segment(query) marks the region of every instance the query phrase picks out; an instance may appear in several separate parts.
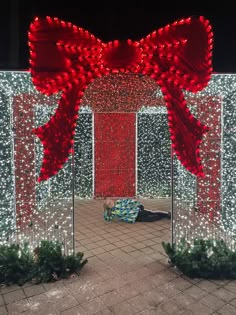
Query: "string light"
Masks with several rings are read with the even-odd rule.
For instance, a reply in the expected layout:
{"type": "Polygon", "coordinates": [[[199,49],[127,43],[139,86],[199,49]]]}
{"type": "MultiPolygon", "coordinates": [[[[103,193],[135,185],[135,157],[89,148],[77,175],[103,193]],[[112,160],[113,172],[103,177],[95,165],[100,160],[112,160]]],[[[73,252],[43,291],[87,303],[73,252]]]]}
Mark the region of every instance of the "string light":
{"type": "Polygon", "coordinates": [[[72,161],[71,157],[60,172],[53,178],[47,181],[38,183],[37,178],[40,170],[43,151],[42,145],[32,132],[32,129],[45,123],[49,118],[55,112],[60,95],[54,95],[47,97],[36,91],[31,82],[30,73],[26,72],[0,72],[0,97],[1,119],[0,144],[0,161],[1,165],[0,172],[1,177],[0,188],[1,199],[0,210],[0,244],[23,243],[28,242],[33,250],[43,238],[52,241],[58,240],[64,244],[62,250],[68,254],[73,252],[73,232],[72,221],[73,211],[72,178],[72,161]]]}
{"type": "Polygon", "coordinates": [[[171,193],[170,189],[171,177],[171,162],[170,147],[171,149],[170,137],[168,127],[166,107],[161,106],[156,107],[143,107],[138,114],[138,130],[137,141],[138,145],[137,152],[137,166],[138,170],[137,187],[137,194],[142,197],[163,198],[170,198],[171,193]]]}
{"type": "Polygon", "coordinates": [[[209,239],[223,239],[230,248],[236,250],[236,198],[235,172],[236,166],[236,148],[235,143],[236,109],[235,105],[236,95],[235,91],[236,87],[236,76],[233,74],[213,74],[208,86],[202,91],[194,95],[190,93],[186,93],[186,97],[190,106],[200,120],[211,129],[205,136],[201,145],[201,152],[205,175],[205,178],[198,178],[187,172],[175,157],[174,162],[174,234],[173,240],[177,245],[183,237],[192,245],[194,239],[198,238],[209,239]]]}
{"type": "Polygon", "coordinates": [[[80,108],[78,122],[76,128],[74,147],[74,179],[75,197],[81,199],[86,198],[93,199],[93,180],[94,182],[93,173],[93,117],[91,108],[85,105],[80,108]]]}
{"type": "MultiPolygon", "coordinates": [[[[132,196],[136,194],[145,197],[170,197],[170,138],[167,126],[167,112],[162,93],[154,80],[147,76],[132,74],[112,74],[100,78],[93,81],[88,87],[84,94],[81,105],[84,106],[90,106],[91,110],[97,115],[101,114],[102,119],[96,119],[96,129],[94,121],[94,137],[93,141],[96,145],[94,149],[94,175],[95,189],[94,194],[98,194],[99,197],[115,194],[115,196],[132,196]],[[126,132],[128,128],[128,137],[132,135],[133,142],[126,146],[121,142],[122,128],[125,126],[126,132]],[[118,169],[114,173],[113,159],[120,160],[118,169]],[[111,153],[111,147],[113,143],[117,151],[111,153]],[[102,169],[102,176],[107,175],[101,180],[98,178],[102,169]],[[132,158],[134,154],[138,155],[136,161],[132,158]],[[136,124],[133,115],[137,115],[137,119],[136,124]],[[136,149],[134,144],[136,136],[136,149]],[[103,146],[101,151],[98,146],[103,146]],[[135,171],[137,175],[135,183],[135,171]],[[100,137],[100,133],[105,134],[100,137]],[[107,134],[112,135],[108,137],[107,134]]],[[[122,138],[125,143],[131,140],[122,138]]]]}

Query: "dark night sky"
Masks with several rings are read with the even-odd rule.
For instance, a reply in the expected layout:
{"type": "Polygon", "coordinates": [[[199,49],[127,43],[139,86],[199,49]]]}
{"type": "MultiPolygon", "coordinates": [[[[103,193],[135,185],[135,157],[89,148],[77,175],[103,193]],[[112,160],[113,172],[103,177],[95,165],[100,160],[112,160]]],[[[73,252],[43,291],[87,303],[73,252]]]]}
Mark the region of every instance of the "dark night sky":
{"type": "Polygon", "coordinates": [[[202,15],[209,19],[213,29],[214,35],[213,62],[213,68],[214,72],[225,73],[236,73],[236,11],[233,7],[233,0],[230,7],[225,1],[220,3],[219,8],[208,6],[206,4],[201,6],[197,2],[195,7],[182,9],[179,1],[149,2],[155,4],[155,8],[151,6],[147,0],[140,3],[136,0],[133,5],[126,8],[124,3],[128,3],[128,0],[122,4],[120,1],[116,3],[111,1],[109,6],[102,5],[93,7],[91,1],[87,1],[87,5],[78,5],[82,1],[61,1],[53,2],[48,0],[43,1],[11,0],[6,4],[0,15],[0,39],[1,43],[0,56],[0,69],[29,69],[28,58],[27,31],[30,23],[35,16],[48,16],[56,17],[75,24],[86,29],[104,41],[119,39],[131,39],[138,40],[149,33],[178,19],[195,15],[202,15]],[[11,17],[14,10],[17,19],[13,20],[18,22],[17,32],[14,32],[14,36],[11,35],[11,17]],[[12,61],[11,47],[14,47],[13,54],[15,60],[12,61]],[[15,7],[11,11],[11,1],[15,7]],[[15,45],[18,39],[20,45],[15,45]],[[17,4],[18,2],[18,9],[16,9],[17,4]]]}

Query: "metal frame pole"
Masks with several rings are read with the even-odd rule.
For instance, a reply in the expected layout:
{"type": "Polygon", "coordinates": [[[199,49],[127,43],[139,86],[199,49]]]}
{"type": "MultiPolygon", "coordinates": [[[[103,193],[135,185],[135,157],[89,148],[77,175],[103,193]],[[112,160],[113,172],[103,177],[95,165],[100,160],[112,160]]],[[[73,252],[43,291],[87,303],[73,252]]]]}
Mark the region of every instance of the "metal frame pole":
{"type": "Polygon", "coordinates": [[[173,220],[174,214],[174,165],[173,156],[174,154],[173,149],[171,144],[171,244],[173,248],[174,240],[174,218],[173,220]]]}
{"type": "Polygon", "coordinates": [[[72,250],[74,255],[75,253],[75,167],[74,150],[74,143],[73,141],[72,152],[72,163],[71,168],[72,166],[72,237],[73,235],[72,242],[72,250]]]}

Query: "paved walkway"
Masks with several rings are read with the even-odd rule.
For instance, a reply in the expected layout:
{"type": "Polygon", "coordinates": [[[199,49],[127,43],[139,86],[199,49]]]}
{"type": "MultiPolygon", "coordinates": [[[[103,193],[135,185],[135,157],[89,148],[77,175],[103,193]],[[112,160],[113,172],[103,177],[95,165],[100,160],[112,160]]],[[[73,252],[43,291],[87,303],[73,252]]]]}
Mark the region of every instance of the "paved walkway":
{"type": "MultiPolygon", "coordinates": [[[[118,314],[122,315],[131,314],[149,315],[156,314],[161,315],[174,314],[191,315],[220,314],[225,315],[236,314],[236,281],[212,281],[196,279],[192,280],[181,275],[169,265],[161,244],[162,241],[170,241],[170,220],[166,219],[156,222],[130,224],[126,223],[104,222],[102,215],[102,208],[103,200],[76,200],[75,225],[76,251],[83,251],[88,258],[88,262],[82,270],[80,275],[53,283],[36,285],[28,284],[22,287],[14,286],[1,288],[0,301],[0,314],[38,314],[51,315],[58,314],[71,315],[96,314],[101,315],[118,314]]],[[[153,210],[169,210],[169,200],[158,201],[154,199],[142,201],[146,208],[153,210]]]]}

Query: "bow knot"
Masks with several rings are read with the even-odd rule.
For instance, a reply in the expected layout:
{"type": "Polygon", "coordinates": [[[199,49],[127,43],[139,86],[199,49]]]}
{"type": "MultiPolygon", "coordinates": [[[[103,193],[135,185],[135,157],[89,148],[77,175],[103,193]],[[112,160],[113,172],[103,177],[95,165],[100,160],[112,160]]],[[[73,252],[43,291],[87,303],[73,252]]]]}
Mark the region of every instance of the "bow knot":
{"type": "Polygon", "coordinates": [[[125,70],[134,67],[142,61],[142,52],[140,48],[135,43],[130,40],[126,41],[117,41],[116,39],[116,41],[109,43],[105,46],[103,54],[104,66],[114,70],[125,70]]]}

